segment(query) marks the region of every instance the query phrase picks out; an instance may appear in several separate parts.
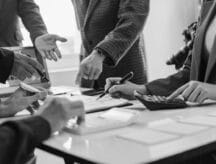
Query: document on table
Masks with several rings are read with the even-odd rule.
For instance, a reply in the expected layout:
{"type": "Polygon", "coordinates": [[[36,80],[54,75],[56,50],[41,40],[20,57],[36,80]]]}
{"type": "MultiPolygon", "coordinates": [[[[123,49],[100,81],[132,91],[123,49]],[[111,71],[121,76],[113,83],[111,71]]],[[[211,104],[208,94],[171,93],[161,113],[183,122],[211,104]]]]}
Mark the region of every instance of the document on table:
{"type": "Polygon", "coordinates": [[[125,127],[130,125],[134,123],[139,116],[140,112],[133,110],[126,109],[122,108],[113,108],[101,114],[96,113],[92,114],[87,114],[86,117],[85,123],[79,126],[78,126],[74,124],[74,120],[70,120],[67,124],[65,128],[66,131],[76,134],[84,135],[85,134],[93,133],[110,130],[113,129],[125,127]]]}
{"type": "Polygon", "coordinates": [[[97,101],[98,96],[93,96],[77,95],[73,96],[69,95],[63,95],[59,97],[67,97],[72,100],[82,100],[84,104],[85,110],[87,112],[92,112],[99,111],[107,109],[114,107],[118,107],[123,106],[130,104],[128,100],[124,99],[115,99],[108,95],[107,95],[102,98],[98,100],[97,101]]]}
{"type": "Polygon", "coordinates": [[[197,125],[185,124],[177,122],[173,120],[173,121],[168,122],[160,124],[154,125],[153,124],[149,126],[147,126],[151,129],[157,130],[159,131],[171,133],[178,134],[187,135],[199,132],[208,128],[209,127],[197,125]]]}
{"type": "Polygon", "coordinates": [[[211,126],[216,126],[216,119],[215,117],[207,116],[194,116],[192,117],[184,118],[180,120],[180,122],[194,124],[204,125],[211,126]]]}
{"type": "Polygon", "coordinates": [[[133,142],[135,142],[143,144],[156,144],[172,140],[176,139],[180,136],[177,135],[166,133],[146,128],[144,129],[136,130],[130,133],[128,133],[117,135],[117,137],[123,139],[133,142]]]}

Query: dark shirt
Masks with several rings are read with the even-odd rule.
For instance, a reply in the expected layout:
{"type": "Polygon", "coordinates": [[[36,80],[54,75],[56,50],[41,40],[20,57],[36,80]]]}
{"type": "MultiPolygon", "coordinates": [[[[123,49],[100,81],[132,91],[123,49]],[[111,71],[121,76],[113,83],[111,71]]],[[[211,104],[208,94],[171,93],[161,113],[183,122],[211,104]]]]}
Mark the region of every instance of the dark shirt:
{"type": "Polygon", "coordinates": [[[46,121],[42,118],[38,116],[34,117],[18,121],[10,121],[0,125],[0,163],[3,164],[23,164],[32,152],[37,145],[48,138],[49,137],[51,132],[50,127],[47,121],[46,121]]]}

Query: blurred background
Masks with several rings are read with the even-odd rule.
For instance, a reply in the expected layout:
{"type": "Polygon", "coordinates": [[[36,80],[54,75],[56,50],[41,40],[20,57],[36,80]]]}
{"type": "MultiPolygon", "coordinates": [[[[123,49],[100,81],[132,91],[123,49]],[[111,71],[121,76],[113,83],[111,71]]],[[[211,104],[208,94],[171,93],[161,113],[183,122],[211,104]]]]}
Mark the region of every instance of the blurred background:
{"type": "MultiPolygon", "coordinates": [[[[199,0],[151,0],[150,14],[146,23],[145,28],[143,32],[145,37],[145,43],[148,62],[149,73],[149,81],[160,77],[164,77],[174,72],[175,71],[174,67],[165,65],[166,61],[172,54],[178,51],[180,47],[184,45],[183,39],[182,32],[189,24],[196,20],[198,16],[199,6],[199,0]]],[[[74,80],[78,67],[79,63],[78,56],[80,48],[81,41],[79,32],[77,28],[76,23],[73,7],[70,0],[35,0],[40,7],[42,15],[50,33],[58,34],[67,38],[69,42],[59,45],[63,55],[63,59],[57,63],[48,61],[48,65],[53,86],[54,85],[74,85],[74,80]]],[[[29,38],[29,34],[22,28],[24,35],[24,45],[31,45],[31,42],[29,38]]]]}

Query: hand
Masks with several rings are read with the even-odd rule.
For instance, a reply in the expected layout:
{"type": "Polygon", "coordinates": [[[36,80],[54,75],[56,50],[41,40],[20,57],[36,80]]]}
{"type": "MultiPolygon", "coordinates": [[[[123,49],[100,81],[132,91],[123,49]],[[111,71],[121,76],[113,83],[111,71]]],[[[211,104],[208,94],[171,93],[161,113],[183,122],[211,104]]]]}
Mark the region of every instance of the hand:
{"type": "Polygon", "coordinates": [[[66,125],[67,121],[73,118],[74,117],[78,117],[78,124],[81,124],[85,119],[85,115],[84,106],[82,102],[80,101],[73,101],[69,100],[66,98],[48,98],[45,103],[37,114],[39,115],[49,122],[49,125],[50,123],[52,133],[60,130],[66,125]]]}
{"type": "Polygon", "coordinates": [[[57,41],[65,42],[68,40],[65,38],[61,37],[57,35],[50,34],[47,34],[40,36],[35,39],[35,45],[37,49],[43,57],[47,58],[47,59],[56,61],[62,57],[61,53],[58,48],[56,44],[57,41]]]}
{"type": "Polygon", "coordinates": [[[26,79],[26,78],[30,78],[34,75],[37,75],[39,78],[40,76],[38,73],[39,70],[42,74],[44,71],[43,66],[35,60],[32,58],[20,53],[15,53],[14,56],[14,60],[13,69],[12,67],[11,75],[15,76],[17,78],[22,81],[26,79]]]}
{"type": "Polygon", "coordinates": [[[40,100],[44,99],[47,95],[48,94],[44,91],[39,92],[41,93],[37,93],[31,96],[27,96],[28,94],[28,92],[23,90],[20,88],[18,89],[17,89],[13,95],[12,95],[7,99],[0,104],[0,117],[5,117],[14,116],[16,113],[21,111],[25,109],[31,105],[33,103],[39,100],[40,100]]]}
{"type": "Polygon", "coordinates": [[[216,100],[216,85],[206,83],[195,81],[191,81],[189,82],[178,89],[169,96],[168,99],[173,99],[179,96],[181,96],[186,100],[192,102],[196,102],[201,103],[205,101],[207,99],[211,99],[216,100]]]}
{"type": "Polygon", "coordinates": [[[92,80],[97,80],[102,72],[103,65],[103,61],[105,58],[106,57],[101,54],[99,54],[95,49],[92,53],[81,62],[78,74],[76,80],[76,84],[80,84],[82,78],[92,80]]]}
{"type": "Polygon", "coordinates": [[[113,97],[118,98],[120,97],[128,99],[135,99],[134,94],[134,92],[135,90],[139,92],[140,93],[144,94],[146,93],[146,89],[144,85],[137,85],[128,81],[127,80],[124,84],[116,85],[114,84],[118,83],[121,79],[122,78],[110,78],[106,79],[106,81],[105,90],[109,89],[109,94],[113,97]]]}

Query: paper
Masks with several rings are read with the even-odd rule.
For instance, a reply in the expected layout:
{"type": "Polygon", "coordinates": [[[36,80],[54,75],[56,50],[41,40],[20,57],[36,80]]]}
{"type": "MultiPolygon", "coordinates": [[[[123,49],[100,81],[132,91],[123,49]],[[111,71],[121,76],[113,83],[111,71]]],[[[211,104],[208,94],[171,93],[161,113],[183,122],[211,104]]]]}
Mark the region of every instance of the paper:
{"type": "Polygon", "coordinates": [[[178,136],[173,134],[170,134],[153,130],[149,129],[145,128],[147,129],[142,129],[131,132],[133,133],[117,135],[117,137],[134,142],[140,143],[143,144],[155,144],[163,142],[172,140],[178,138],[178,136]]]}
{"type": "Polygon", "coordinates": [[[84,104],[85,110],[87,112],[98,111],[114,107],[122,106],[128,104],[128,100],[122,99],[115,99],[107,95],[102,98],[98,100],[97,101],[98,96],[91,96],[79,95],[73,96],[67,95],[63,95],[59,97],[67,97],[72,100],[82,100],[84,104]]]}
{"type": "Polygon", "coordinates": [[[57,86],[55,87],[51,87],[50,90],[51,91],[53,95],[61,95],[66,94],[72,92],[73,92],[74,95],[74,92],[78,94],[81,94],[80,89],[76,87],[62,86],[57,86]]]}
{"type": "Polygon", "coordinates": [[[173,121],[173,122],[161,124],[162,125],[149,126],[149,128],[156,130],[157,130],[170,133],[181,134],[186,135],[199,132],[208,128],[208,127],[196,125],[193,125],[180,123],[173,121]]]}
{"type": "Polygon", "coordinates": [[[126,122],[129,121],[133,118],[138,116],[139,112],[134,110],[132,110],[121,108],[113,108],[109,110],[110,111],[105,112],[98,117],[100,117],[106,119],[120,121],[126,122]]]}
{"type": "Polygon", "coordinates": [[[195,117],[184,118],[180,120],[180,122],[187,123],[195,124],[204,125],[212,126],[216,126],[216,119],[215,117],[205,116],[193,116],[195,117]]]}
{"type": "Polygon", "coordinates": [[[139,113],[137,111],[136,113],[130,112],[128,110],[129,118],[128,116],[121,118],[120,113],[127,113],[125,112],[121,112],[124,110],[122,109],[112,109],[104,113],[106,117],[102,117],[96,113],[92,114],[87,114],[86,117],[85,123],[79,126],[74,124],[75,123],[74,120],[70,120],[67,124],[65,130],[75,134],[86,134],[93,133],[110,130],[111,129],[113,129],[125,127],[131,124],[135,121],[135,119],[139,113]],[[108,117],[106,114],[107,112],[108,114],[108,117]],[[109,114],[109,113],[113,113],[111,114],[109,114]],[[116,113],[116,117],[115,115],[116,113]]]}

